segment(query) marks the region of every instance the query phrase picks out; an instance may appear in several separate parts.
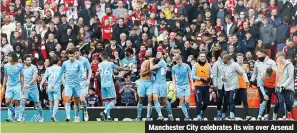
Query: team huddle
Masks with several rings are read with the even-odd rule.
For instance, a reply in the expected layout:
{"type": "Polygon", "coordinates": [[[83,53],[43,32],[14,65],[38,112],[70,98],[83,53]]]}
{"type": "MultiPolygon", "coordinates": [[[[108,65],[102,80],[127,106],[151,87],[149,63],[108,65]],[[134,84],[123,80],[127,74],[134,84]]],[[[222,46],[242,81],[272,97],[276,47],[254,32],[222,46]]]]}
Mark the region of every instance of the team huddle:
{"type": "MultiPolygon", "coordinates": [[[[261,101],[258,117],[258,120],[268,120],[268,115],[270,111],[272,93],[277,95],[278,101],[274,108],[273,115],[273,121],[279,117],[284,120],[292,120],[291,112],[293,103],[294,81],[293,82],[294,67],[291,62],[285,60],[285,55],[282,51],[276,55],[277,59],[278,65],[272,60],[265,55],[265,51],[259,51],[257,55],[259,60],[255,64],[251,80],[248,80],[246,67],[243,61],[244,57],[243,54],[238,54],[235,62],[226,52],[222,52],[220,56],[212,67],[207,61],[206,53],[200,52],[197,59],[197,63],[191,67],[187,64],[182,62],[182,57],[178,55],[174,57],[176,62],[172,69],[172,81],[174,85],[175,92],[180,102],[182,111],[185,117],[185,121],[191,120],[189,113],[190,104],[189,103],[191,90],[196,91],[196,105],[197,119],[201,122],[204,118],[203,113],[205,113],[209,102],[209,92],[210,86],[217,93],[217,111],[216,120],[235,120],[235,97],[238,91],[243,104],[247,122],[251,117],[248,112],[249,108],[247,102],[247,88],[251,85],[256,85],[259,90],[261,101]],[[229,117],[226,116],[229,109],[229,117]],[[277,115],[279,109],[281,115],[277,115]]],[[[70,122],[71,97],[75,97],[74,114],[74,122],[80,122],[79,114],[81,105],[84,115],[84,122],[89,120],[85,98],[89,88],[92,71],[88,59],[80,55],[79,49],[75,48],[67,51],[69,60],[63,62],[61,67],[58,65],[59,59],[55,57],[51,59],[51,67],[47,68],[45,74],[40,84],[40,89],[43,90],[43,84],[47,81],[47,91],[50,103],[51,118],[53,122],[57,121],[55,117],[58,110],[58,105],[61,98],[61,83],[65,88],[66,103],[65,105],[66,117],[65,121],[70,122]]],[[[31,64],[32,60],[31,55],[26,55],[24,59],[25,65],[19,64],[16,52],[9,52],[8,57],[9,63],[5,64],[4,69],[4,73],[3,90],[5,91],[5,98],[8,109],[8,118],[5,120],[9,122],[15,121],[22,122],[24,118],[24,112],[27,101],[33,101],[41,117],[39,122],[43,122],[42,108],[39,102],[39,92],[37,82],[38,72],[37,67],[31,64]]],[[[148,59],[142,62],[138,87],[137,121],[141,121],[142,110],[144,98],[147,97],[148,103],[146,120],[151,120],[152,104],[158,114],[157,120],[164,120],[161,110],[160,101],[162,101],[165,105],[169,121],[174,121],[171,105],[167,98],[166,70],[167,66],[162,52],[158,52],[156,58],[148,59]]],[[[113,78],[113,70],[125,71],[129,71],[124,68],[118,67],[112,62],[110,62],[107,54],[103,52],[100,56],[102,61],[99,65],[99,71],[101,82],[101,92],[104,103],[105,110],[99,114],[103,121],[112,121],[110,112],[116,103],[116,93],[113,78]]]]}

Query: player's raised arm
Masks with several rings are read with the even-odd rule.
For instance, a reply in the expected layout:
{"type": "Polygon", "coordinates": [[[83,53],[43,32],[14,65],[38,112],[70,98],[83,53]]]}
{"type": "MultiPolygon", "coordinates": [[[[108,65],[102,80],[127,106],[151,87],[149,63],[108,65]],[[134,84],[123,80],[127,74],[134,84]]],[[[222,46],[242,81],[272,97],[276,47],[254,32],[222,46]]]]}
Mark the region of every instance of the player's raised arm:
{"type": "Polygon", "coordinates": [[[155,65],[154,63],[154,59],[151,59],[150,62],[150,69],[151,71],[156,70],[162,67],[163,66],[159,66],[162,65],[157,63],[155,65]]]}

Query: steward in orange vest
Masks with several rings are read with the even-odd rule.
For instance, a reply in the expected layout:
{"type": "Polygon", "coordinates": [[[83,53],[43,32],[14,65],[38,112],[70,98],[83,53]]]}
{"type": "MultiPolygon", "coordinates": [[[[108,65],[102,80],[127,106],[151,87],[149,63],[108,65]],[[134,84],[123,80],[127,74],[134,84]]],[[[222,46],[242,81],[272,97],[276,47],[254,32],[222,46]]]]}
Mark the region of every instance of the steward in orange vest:
{"type": "Polygon", "coordinates": [[[196,88],[196,101],[197,116],[198,120],[203,120],[203,113],[206,109],[208,104],[209,104],[209,90],[210,84],[212,77],[213,72],[212,71],[210,64],[206,61],[206,53],[202,52],[200,52],[198,56],[198,63],[194,64],[192,67],[192,77],[194,81],[194,85],[196,88]],[[202,107],[202,103],[203,101],[203,105],[202,107]]]}
{"type": "Polygon", "coordinates": [[[268,120],[268,116],[270,111],[271,103],[271,99],[273,91],[274,93],[276,82],[276,71],[271,68],[267,68],[265,73],[264,71],[263,75],[262,73],[262,77],[259,82],[260,86],[260,93],[261,103],[258,116],[258,120],[264,120],[268,120]],[[263,113],[265,113],[264,118],[262,119],[263,113]]]}
{"type": "MultiPolygon", "coordinates": [[[[252,117],[248,115],[248,108],[249,110],[247,95],[247,88],[250,88],[246,86],[248,85],[247,84],[243,76],[244,75],[238,75],[238,88],[239,96],[243,104],[245,115],[245,120],[249,121],[251,118],[252,117]]],[[[238,53],[237,56],[237,62],[242,68],[245,73],[247,73],[247,65],[245,64],[243,64],[244,55],[242,53],[238,53]]]]}

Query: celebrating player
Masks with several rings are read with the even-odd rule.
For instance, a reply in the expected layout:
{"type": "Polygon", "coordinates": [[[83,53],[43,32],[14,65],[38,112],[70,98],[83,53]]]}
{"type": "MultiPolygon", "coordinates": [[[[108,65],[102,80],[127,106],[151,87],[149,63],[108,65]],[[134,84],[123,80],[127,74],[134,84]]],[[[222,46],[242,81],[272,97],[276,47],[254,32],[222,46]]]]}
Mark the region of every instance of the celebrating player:
{"type": "Polygon", "coordinates": [[[281,115],[280,117],[283,117],[283,120],[292,120],[292,114],[291,114],[293,102],[292,98],[294,90],[294,67],[292,63],[286,60],[285,59],[285,53],[283,52],[279,52],[276,56],[278,64],[276,78],[276,92],[277,94],[280,107],[280,111],[281,115]],[[286,105],[287,116],[286,118],[284,104],[286,105]]]}
{"type": "Polygon", "coordinates": [[[57,83],[60,82],[61,79],[64,73],[65,73],[65,91],[66,103],[65,108],[67,117],[66,118],[66,122],[69,122],[70,120],[70,107],[71,97],[74,97],[76,106],[75,109],[75,117],[74,122],[79,122],[80,120],[79,116],[80,106],[80,98],[79,100],[80,92],[80,82],[84,72],[84,68],[81,62],[77,60],[76,60],[74,51],[70,49],[71,50],[67,50],[67,52],[69,60],[65,61],[63,64],[59,74],[57,78],[53,84],[52,87],[53,90],[55,88],[57,83]]]}
{"type": "Polygon", "coordinates": [[[192,86],[191,89],[194,90],[194,87],[192,77],[191,70],[189,65],[182,62],[182,59],[180,55],[176,55],[178,56],[175,56],[177,65],[174,65],[172,68],[172,80],[175,87],[174,89],[176,90],[177,95],[181,102],[181,104],[182,110],[185,116],[185,121],[189,121],[190,119],[189,115],[188,114],[188,110],[190,106],[189,104],[190,96],[190,83],[189,83],[190,81],[192,86]]]}
{"type": "MultiPolygon", "coordinates": [[[[247,88],[248,88],[246,84],[246,82],[241,74],[240,76],[239,74],[238,78],[238,82],[239,90],[238,90],[240,94],[240,97],[244,107],[245,116],[245,120],[248,121],[251,119],[251,115],[250,117],[248,113],[249,106],[248,108],[247,97],[247,88]]],[[[247,72],[247,68],[246,64],[243,64],[244,55],[242,53],[238,53],[237,56],[237,62],[242,68],[245,73],[247,72]]]]}
{"type": "MultiPolygon", "coordinates": [[[[58,66],[59,59],[57,57],[53,57],[52,59],[51,57],[51,62],[52,66],[46,69],[45,74],[42,79],[42,80],[40,84],[40,89],[43,89],[43,85],[47,78],[48,80],[47,91],[49,100],[51,115],[52,113],[51,119],[55,122],[57,121],[55,117],[56,114],[58,110],[59,106],[59,102],[61,98],[61,85],[59,81],[57,84],[53,89],[52,86],[57,78],[59,73],[60,73],[62,67],[58,66]]],[[[63,84],[65,85],[64,82],[64,78],[62,77],[63,84]]]]}
{"type": "Polygon", "coordinates": [[[119,69],[117,70],[124,70],[121,68],[116,66],[113,62],[109,62],[107,53],[102,53],[101,55],[101,59],[103,60],[99,65],[99,69],[101,81],[101,85],[102,99],[106,101],[104,103],[105,109],[104,111],[100,113],[100,116],[103,121],[112,121],[110,114],[110,111],[112,107],[116,104],[116,99],[115,101],[116,94],[113,79],[113,70],[119,69]]]}
{"type": "Polygon", "coordinates": [[[19,118],[20,102],[21,98],[22,90],[24,86],[23,65],[19,64],[17,54],[14,52],[9,52],[7,56],[8,58],[8,63],[4,65],[4,77],[2,91],[5,92],[5,100],[8,107],[8,118],[5,120],[8,122],[14,121],[14,120],[19,118]],[[15,108],[13,107],[13,103],[14,101],[15,108]],[[6,88],[6,93],[5,91],[6,88]]]}
{"type": "Polygon", "coordinates": [[[236,63],[230,60],[230,55],[226,54],[223,57],[224,66],[223,69],[222,79],[224,86],[225,92],[225,96],[229,106],[230,112],[230,117],[225,119],[228,120],[235,120],[235,99],[236,93],[238,89],[238,75],[242,75],[246,83],[247,87],[249,87],[249,82],[246,74],[240,66],[236,63]]]}
{"type": "Polygon", "coordinates": [[[141,69],[140,76],[141,76],[139,81],[138,90],[138,95],[139,97],[137,107],[137,121],[141,121],[141,115],[143,103],[143,100],[145,96],[146,94],[148,99],[147,114],[147,120],[150,120],[150,116],[152,105],[152,92],[153,84],[151,80],[150,73],[151,73],[150,68],[150,62],[148,59],[141,64],[141,69]]]}
{"type": "Polygon", "coordinates": [[[74,48],[75,56],[77,60],[81,61],[84,67],[84,69],[86,73],[84,73],[84,76],[80,82],[81,89],[80,94],[80,99],[83,106],[84,117],[84,121],[88,121],[89,117],[88,116],[87,107],[87,103],[85,98],[88,92],[89,87],[90,83],[90,81],[92,73],[91,67],[90,63],[88,59],[82,56],[81,55],[78,49],[76,48],[74,48]]]}
{"type": "Polygon", "coordinates": [[[174,121],[171,108],[171,104],[169,102],[167,98],[167,92],[166,75],[166,71],[167,65],[163,58],[163,56],[162,52],[157,52],[157,56],[155,57],[160,60],[158,63],[154,65],[154,61],[153,58],[150,62],[150,70],[154,71],[155,69],[156,73],[156,77],[153,89],[153,99],[156,111],[157,111],[158,115],[159,116],[157,120],[163,120],[164,118],[162,115],[159,100],[159,96],[164,103],[165,103],[169,121],[174,121]]]}
{"type": "Polygon", "coordinates": [[[192,76],[194,81],[194,85],[196,89],[196,96],[197,100],[196,104],[197,114],[197,119],[201,121],[202,119],[203,121],[203,113],[206,109],[209,103],[209,93],[210,81],[213,76],[213,73],[210,65],[206,60],[206,53],[202,52],[200,52],[198,56],[198,63],[194,64],[192,68],[192,76]],[[203,106],[202,104],[203,102],[203,106]]]}
{"type": "Polygon", "coordinates": [[[44,119],[42,113],[42,109],[41,105],[39,101],[39,91],[37,85],[38,71],[36,66],[31,64],[32,60],[32,59],[31,55],[25,55],[24,60],[25,58],[25,67],[23,71],[25,86],[24,84],[24,89],[25,91],[22,97],[22,101],[20,103],[20,109],[19,118],[16,120],[19,122],[23,121],[23,115],[25,108],[25,103],[28,101],[26,100],[33,101],[35,105],[36,106],[40,116],[39,122],[43,122],[44,119]]]}
{"type": "Polygon", "coordinates": [[[259,111],[258,118],[257,119],[259,120],[268,120],[268,116],[270,111],[271,101],[272,93],[273,93],[275,89],[276,79],[276,72],[271,68],[267,68],[265,72],[263,73],[262,77],[259,82],[259,83],[261,94],[260,93],[261,103],[259,111]],[[262,118],[262,114],[263,116],[264,111],[266,111],[264,117],[263,119],[262,118]],[[266,110],[265,109],[266,107],[266,110]]]}

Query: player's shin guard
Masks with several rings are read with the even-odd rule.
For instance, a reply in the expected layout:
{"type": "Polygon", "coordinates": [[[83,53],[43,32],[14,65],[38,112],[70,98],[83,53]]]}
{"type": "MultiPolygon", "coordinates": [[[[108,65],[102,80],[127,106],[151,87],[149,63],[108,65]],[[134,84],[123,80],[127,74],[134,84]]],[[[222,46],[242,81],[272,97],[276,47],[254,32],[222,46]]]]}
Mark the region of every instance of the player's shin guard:
{"type": "Polygon", "coordinates": [[[58,110],[58,105],[59,104],[55,103],[53,109],[53,113],[51,114],[55,117],[56,114],[58,110]]]}
{"type": "Polygon", "coordinates": [[[143,104],[138,103],[137,106],[137,118],[141,118],[141,116],[143,104]]]}
{"type": "Polygon", "coordinates": [[[79,115],[80,107],[76,105],[75,105],[74,109],[75,107],[75,116],[78,117],[79,115]]]}
{"type": "Polygon", "coordinates": [[[82,101],[83,111],[83,112],[87,112],[87,105],[86,101],[82,101]]]}
{"type": "Polygon", "coordinates": [[[154,101],[155,108],[158,114],[158,116],[162,116],[160,105],[159,101],[154,101]]]}
{"type": "Polygon", "coordinates": [[[35,106],[36,106],[38,111],[40,115],[40,117],[43,117],[41,104],[40,103],[36,103],[35,106]]]}
{"type": "Polygon", "coordinates": [[[70,117],[70,102],[66,102],[65,106],[66,116],[69,117],[70,117]]]}
{"type": "Polygon", "coordinates": [[[110,112],[111,108],[113,108],[115,106],[116,102],[116,100],[112,100],[107,106],[105,110],[106,110],[107,114],[107,118],[110,118],[110,112]]]}
{"type": "MultiPolygon", "coordinates": [[[[20,107],[19,114],[20,119],[22,119],[25,108],[25,104],[22,100],[20,103],[20,107]]],[[[17,119],[18,119],[18,118],[17,117],[17,119]]]]}
{"type": "Polygon", "coordinates": [[[22,120],[23,116],[20,116],[20,106],[15,106],[15,119],[21,118],[22,120]]]}
{"type": "Polygon", "coordinates": [[[8,107],[8,117],[12,119],[16,117],[13,117],[13,116],[15,112],[15,107],[14,109],[13,104],[9,104],[8,107]]]}
{"type": "Polygon", "coordinates": [[[152,106],[152,104],[148,104],[147,107],[147,116],[145,117],[150,118],[152,106]]]}
{"type": "Polygon", "coordinates": [[[183,112],[186,118],[190,117],[188,115],[188,111],[185,103],[182,103],[181,106],[183,112]]]}
{"type": "Polygon", "coordinates": [[[259,113],[258,114],[258,118],[262,117],[262,116],[264,112],[266,107],[267,101],[263,101],[260,106],[259,113]]]}
{"type": "Polygon", "coordinates": [[[51,114],[53,115],[53,106],[51,104],[50,107],[49,106],[51,114]]]}
{"type": "Polygon", "coordinates": [[[171,105],[168,100],[166,103],[165,101],[166,108],[168,115],[172,117],[172,112],[171,105]]]}

